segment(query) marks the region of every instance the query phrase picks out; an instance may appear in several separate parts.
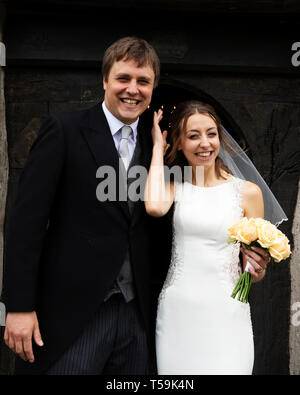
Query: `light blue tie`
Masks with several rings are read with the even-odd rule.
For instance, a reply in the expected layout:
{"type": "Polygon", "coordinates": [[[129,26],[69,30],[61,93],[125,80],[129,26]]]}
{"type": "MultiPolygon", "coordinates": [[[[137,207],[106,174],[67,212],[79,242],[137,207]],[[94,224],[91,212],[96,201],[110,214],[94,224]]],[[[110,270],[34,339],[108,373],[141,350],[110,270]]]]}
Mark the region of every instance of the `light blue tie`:
{"type": "Polygon", "coordinates": [[[121,139],[119,147],[119,154],[123,161],[124,165],[127,171],[129,165],[130,159],[129,148],[128,143],[128,139],[131,134],[133,131],[131,127],[126,125],[124,125],[121,129],[121,139]]]}

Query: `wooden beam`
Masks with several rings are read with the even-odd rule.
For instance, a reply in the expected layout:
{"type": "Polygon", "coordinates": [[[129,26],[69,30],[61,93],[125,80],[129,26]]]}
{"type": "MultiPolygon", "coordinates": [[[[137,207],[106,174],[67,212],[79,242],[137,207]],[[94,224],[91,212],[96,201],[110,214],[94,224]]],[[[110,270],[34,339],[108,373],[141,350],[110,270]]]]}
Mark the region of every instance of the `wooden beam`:
{"type": "Polygon", "coordinates": [[[109,8],[127,10],[149,11],[152,9],[161,12],[166,12],[170,14],[177,12],[188,14],[192,14],[196,12],[207,13],[222,13],[227,15],[230,13],[265,13],[269,14],[284,13],[291,13],[300,12],[300,4],[298,0],[246,0],[242,1],[238,0],[221,0],[217,1],[213,0],[144,0],[135,0],[77,0],[6,0],[7,7],[17,12],[21,10],[34,12],[44,10],[48,12],[50,8],[71,9],[100,9],[109,8]]]}

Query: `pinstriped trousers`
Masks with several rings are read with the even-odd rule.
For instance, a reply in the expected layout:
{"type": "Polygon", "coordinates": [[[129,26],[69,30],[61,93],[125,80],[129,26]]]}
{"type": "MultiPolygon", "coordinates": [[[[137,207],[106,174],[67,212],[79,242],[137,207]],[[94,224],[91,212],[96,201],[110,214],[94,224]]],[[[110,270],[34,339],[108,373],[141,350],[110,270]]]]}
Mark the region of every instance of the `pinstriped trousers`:
{"type": "Polygon", "coordinates": [[[126,375],[130,374],[135,375],[145,374],[148,360],[148,350],[145,330],[141,321],[136,300],[126,303],[121,294],[117,294],[112,296],[109,300],[102,304],[92,320],[88,324],[83,332],[75,342],[53,365],[45,374],[50,375],[126,375]]]}

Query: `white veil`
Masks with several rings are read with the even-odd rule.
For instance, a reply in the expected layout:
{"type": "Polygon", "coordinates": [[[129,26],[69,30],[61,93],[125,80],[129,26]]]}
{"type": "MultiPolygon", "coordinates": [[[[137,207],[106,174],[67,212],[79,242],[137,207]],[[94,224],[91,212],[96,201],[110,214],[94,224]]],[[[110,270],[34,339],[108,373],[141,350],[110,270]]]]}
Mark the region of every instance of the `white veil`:
{"type": "Polygon", "coordinates": [[[219,156],[222,160],[224,164],[232,173],[235,177],[252,182],[259,186],[262,192],[264,201],[264,218],[277,226],[278,226],[284,221],[289,220],[270,189],[249,158],[243,150],[222,125],[222,129],[225,137],[222,142],[220,149],[219,156]]]}

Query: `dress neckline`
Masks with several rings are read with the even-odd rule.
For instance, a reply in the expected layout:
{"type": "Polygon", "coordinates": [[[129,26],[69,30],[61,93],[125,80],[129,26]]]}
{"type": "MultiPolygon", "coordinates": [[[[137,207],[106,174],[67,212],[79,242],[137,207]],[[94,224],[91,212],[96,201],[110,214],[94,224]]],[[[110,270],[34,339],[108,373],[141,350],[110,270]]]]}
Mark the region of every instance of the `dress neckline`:
{"type": "Polygon", "coordinates": [[[191,183],[187,181],[184,182],[188,184],[195,188],[203,190],[212,190],[223,186],[229,184],[231,184],[235,178],[233,175],[229,180],[225,182],[214,186],[208,187],[198,186],[191,183]]]}

